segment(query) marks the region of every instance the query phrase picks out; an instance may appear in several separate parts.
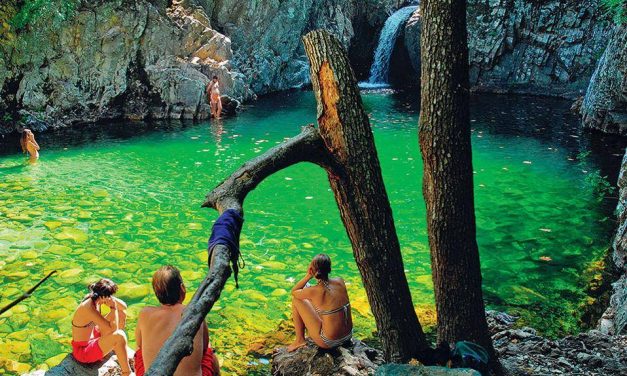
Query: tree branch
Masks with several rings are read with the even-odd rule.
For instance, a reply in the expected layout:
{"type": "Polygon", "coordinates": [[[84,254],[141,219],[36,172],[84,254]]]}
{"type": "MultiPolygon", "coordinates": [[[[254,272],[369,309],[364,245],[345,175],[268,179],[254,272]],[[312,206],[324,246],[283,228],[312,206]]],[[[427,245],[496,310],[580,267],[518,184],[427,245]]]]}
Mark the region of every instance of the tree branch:
{"type": "Polygon", "coordinates": [[[33,292],[51,276],[56,273],[56,270],[54,270],[49,273],[34,286],[17,299],[6,306],[0,309],[0,315],[4,313],[22,301],[26,299],[31,296],[33,292]]]}
{"type": "MultiPolygon", "coordinates": [[[[248,193],[254,189],[268,176],[280,170],[300,162],[306,161],[318,164],[330,170],[335,166],[333,160],[328,154],[317,130],[312,124],[304,127],[299,135],[267,151],[263,154],[247,162],[210,192],[202,206],[217,209],[220,214],[229,209],[234,209],[243,215],[243,202],[248,193]]],[[[173,374],[181,360],[193,352],[193,340],[203,321],[219,297],[232,271],[228,261],[233,261],[236,266],[238,254],[232,254],[228,247],[218,244],[210,251],[209,274],[201,284],[185,310],[181,320],[173,333],[164,344],[146,375],[153,376],[168,376],[173,374]]]]}
{"type": "Polygon", "coordinates": [[[326,168],[334,168],[334,163],[326,149],[318,131],[312,124],[304,127],[299,135],[285,142],[270,149],[263,154],[247,162],[230,176],[222,182],[207,195],[202,207],[211,207],[219,210],[225,207],[238,207],[238,202],[240,210],[246,195],[267,177],[278,171],[295,164],[306,161],[318,164],[326,168]]]}

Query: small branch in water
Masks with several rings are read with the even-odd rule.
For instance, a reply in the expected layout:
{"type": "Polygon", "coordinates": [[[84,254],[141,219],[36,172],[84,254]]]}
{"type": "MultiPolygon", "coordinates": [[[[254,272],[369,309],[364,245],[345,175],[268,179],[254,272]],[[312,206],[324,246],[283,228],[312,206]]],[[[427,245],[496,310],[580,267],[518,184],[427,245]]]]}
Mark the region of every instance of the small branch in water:
{"type": "Polygon", "coordinates": [[[1,315],[22,301],[31,296],[33,292],[51,276],[56,273],[56,269],[47,274],[48,275],[42,279],[34,286],[17,299],[6,306],[0,309],[0,315],[1,315]]]}

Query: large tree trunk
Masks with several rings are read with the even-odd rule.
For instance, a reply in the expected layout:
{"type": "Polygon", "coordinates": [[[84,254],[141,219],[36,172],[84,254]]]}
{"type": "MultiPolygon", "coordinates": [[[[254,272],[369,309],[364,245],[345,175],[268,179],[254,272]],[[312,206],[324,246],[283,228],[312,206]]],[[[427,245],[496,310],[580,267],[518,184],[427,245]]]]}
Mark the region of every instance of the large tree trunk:
{"type": "MultiPolygon", "coordinates": [[[[230,208],[242,213],[246,195],[271,174],[299,162],[315,163],[326,170],[344,222],[375,318],[387,361],[406,361],[413,357],[421,359],[428,346],[414,309],[405,274],[391,210],[384,186],[370,125],[364,110],[353,73],[344,50],[336,39],[321,31],[315,31],[304,37],[305,47],[311,61],[311,72],[318,105],[319,130],[311,126],[304,127],[301,134],[273,148],[246,163],[209,193],[203,206],[215,208],[221,213],[230,208]]],[[[194,335],[218,298],[231,272],[229,261],[236,265],[238,254],[226,246],[218,245],[210,256],[209,273],[190,302],[176,330],[166,342],[146,375],[172,375],[182,358],[191,354],[194,335]]]]}
{"type": "Polygon", "coordinates": [[[407,361],[413,357],[419,357],[419,353],[427,347],[423,332],[415,312],[405,274],[398,240],[387,194],[385,189],[371,128],[361,100],[356,81],[345,52],[338,41],[324,31],[314,31],[304,37],[305,50],[310,60],[310,73],[318,105],[318,121],[320,134],[330,154],[336,161],[337,168],[328,171],[329,181],[337,202],[343,222],[353,247],[353,251],[377,325],[386,360],[397,362],[407,361]]]}
{"type": "Polygon", "coordinates": [[[422,18],[421,43],[421,108],[419,130],[420,147],[424,164],[423,192],[427,208],[427,222],[436,302],[438,340],[451,342],[467,340],[481,344],[494,354],[485,316],[479,255],[477,244],[473,190],[473,175],[469,115],[469,98],[468,57],[466,21],[466,0],[423,0],[421,4],[422,18]]]}

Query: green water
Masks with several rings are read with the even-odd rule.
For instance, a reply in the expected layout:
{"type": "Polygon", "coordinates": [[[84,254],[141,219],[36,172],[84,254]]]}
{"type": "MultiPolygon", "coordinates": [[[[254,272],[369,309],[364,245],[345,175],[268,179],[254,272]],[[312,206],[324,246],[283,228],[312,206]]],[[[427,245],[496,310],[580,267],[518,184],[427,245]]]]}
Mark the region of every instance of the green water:
{"type": "MultiPolygon", "coordinates": [[[[119,295],[130,304],[129,338],[134,343],[134,318],[143,306],[157,303],[150,290],[150,275],[166,262],[182,269],[189,291],[194,291],[206,272],[206,242],[216,212],[200,208],[205,193],[246,160],[298,133],[300,126],[315,121],[315,104],[312,93],[298,92],[262,99],[237,117],[220,123],[176,124],[158,128],[136,124],[90,127],[40,135],[41,161],[30,166],[4,143],[5,152],[0,161],[0,305],[9,302],[51,270],[60,271],[31,297],[0,318],[0,374],[54,365],[69,348],[71,314],[91,281],[107,276],[120,284],[119,295]]],[[[523,316],[524,321],[551,335],[578,331],[579,310],[590,275],[584,271],[607,250],[614,224],[610,219],[613,202],[599,196],[593,174],[616,170],[622,145],[608,144],[603,139],[575,132],[576,120],[565,113],[569,103],[487,96],[473,101],[473,139],[478,232],[487,305],[523,316]],[[589,148],[594,152],[582,160],[575,157],[589,148]]],[[[331,254],[335,274],[347,279],[355,312],[357,337],[371,337],[375,326],[324,171],[303,163],[271,176],[247,197],[241,247],[247,266],[240,274],[240,290],[235,290],[231,280],[209,317],[211,338],[227,374],[246,374],[273,344],[259,345],[264,338],[273,335],[281,321],[289,318],[289,288],[302,276],[311,257],[320,252],[331,254]]],[[[433,297],[421,186],[422,171],[416,133],[417,115],[416,98],[387,94],[366,94],[364,100],[371,117],[385,181],[390,196],[414,302],[425,325],[433,324],[433,297]]]]}

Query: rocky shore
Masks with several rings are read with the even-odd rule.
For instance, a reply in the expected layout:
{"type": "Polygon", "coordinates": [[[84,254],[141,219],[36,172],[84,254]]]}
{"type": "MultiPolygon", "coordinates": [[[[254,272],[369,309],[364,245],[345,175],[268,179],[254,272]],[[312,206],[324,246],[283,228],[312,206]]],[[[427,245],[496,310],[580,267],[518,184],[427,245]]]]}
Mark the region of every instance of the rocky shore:
{"type": "MultiPolygon", "coordinates": [[[[0,134],[12,132],[22,122],[39,128],[68,126],[77,123],[117,120],[166,119],[205,119],[209,114],[203,90],[210,76],[218,75],[224,92],[234,103],[249,100],[259,95],[308,85],[309,79],[308,65],[300,38],[307,31],[322,27],[336,35],[348,49],[351,62],[360,80],[367,79],[379,33],[388,16],[396,9],[419,1],[369,0],[289,0],[277,2],[246,2],[231,0],[124,0],[82,2],[71,19],[56,27],[37,23],[19,33],[14,43],[0,45],[0,134]]],[[[625,66],[624,27],[614,26],[597,0],[574,1],[552,0],[543,2],[492,0],[471,0],[468,4],[468,20],[471,84],[476,91],[549,95],[571,98],[586,95],[582,110],[586,126],[616,133],[625,133],[625,66]]],[[[417,82],[420,65],[420,14],[419,10],[407,23],[396,49],[404,49],[402,64],[393,66],[404,75],[413,70],[412,82],[417,82]]]]}

